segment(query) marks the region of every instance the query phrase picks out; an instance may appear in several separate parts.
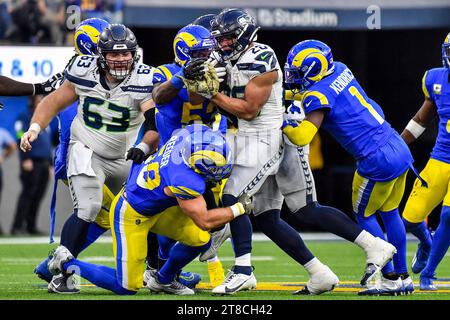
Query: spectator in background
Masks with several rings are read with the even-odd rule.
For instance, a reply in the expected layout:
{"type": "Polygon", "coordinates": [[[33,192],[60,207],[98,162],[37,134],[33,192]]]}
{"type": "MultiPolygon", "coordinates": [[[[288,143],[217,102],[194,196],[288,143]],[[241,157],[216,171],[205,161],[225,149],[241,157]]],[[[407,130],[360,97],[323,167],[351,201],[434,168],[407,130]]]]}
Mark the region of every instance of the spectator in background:
{"type": "Polygon", "coordinates": [[[64,34],[66,29],[65,20],[66,22],[65,5],[65,0],[38,0],[38,7],[40,14],[40,23],[49,33],[51,43],[57,45],[63,45],[65,40],[64,34]]]}
{"type": "MultiPolygon", "coordinates": [[[[9,132],[5,129],[4,128],[0,128],[0,200],[1,198],[1,193],[3,184],[3,180],[2,165],[5,159],[7,158],[17,150],[16,142],[9,132]]],[[[3,233],[1,226],[0,227],[0,235],[4,234],[3,233]]]]}
{"type": "Polygon", "coordinates": [[[4,38],[6,33],[6,32],[10,26],[11,22],[11,18],[8,9],[8,1],[4,0],[0,0],[0,40],[4,38]]]}
{"type": "MultiPolygon", "coordinates": [[[[22,186],[22,190],[18,200],[16,212],[11,232],[12,235],[22,235],[26,234],[33,235],[37,235],[42,233],[37,229],[37,215],[42,198],[45,193],[49,179],[52,174],[52,145],[58,138],[57,122],[54,121],[50,126],[39,135],[31,152],[24,153],[20,150],[20,179],[22,186]]],[[[19,142],[25,130],[29,127],[31,118],[34,110],[38,103],[42,100],[43,96],[36,96],[31,99],[30,107],[28,111],[19,115],[15,125],[17,136],[19,142]]]]}

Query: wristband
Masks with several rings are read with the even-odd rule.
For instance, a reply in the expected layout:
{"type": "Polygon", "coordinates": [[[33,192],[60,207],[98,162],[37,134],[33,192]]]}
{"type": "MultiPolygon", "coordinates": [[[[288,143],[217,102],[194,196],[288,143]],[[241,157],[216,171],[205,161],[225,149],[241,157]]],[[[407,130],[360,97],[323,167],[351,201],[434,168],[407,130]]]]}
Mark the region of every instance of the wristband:
{"type": "Polygon", "coordinates": [[[37,123],[35,122],[31,124],[28,130],[29,131],[34,131],[38,134],[40,133],[41,129],[40,125],[37,123]]]}
{"type": "Polygon", "coordinates": [[[175,89],[179,90],[183,88],[184,84],[183,80],[179,77],[184,75],[182,71],[181,71],[176,74],[170,79],[170,82],[175,89]]]}
{"type": "Polygon", "coordinates": [[[231,206],[230,207],[230,208],[233,214],[234,218],[238,217],[239,216],[244,214],[245,212],[243,205],[239,202],[231,206]]]}
{"type": "Polygon", "coordinates": [[[134,147],[138,149],[139,149],[144,152],[144,156],[145,155],[149,154],[150,150],[150,147],[146,144],[142,142],[140,143],[134,147]]]}
{"type": "Polygon", "coordinates": [[[415,120],[411,119],[407,125],[405,129],[407,129],[416,139],[424,132],[426,128],[417,123],[415,120]]]}

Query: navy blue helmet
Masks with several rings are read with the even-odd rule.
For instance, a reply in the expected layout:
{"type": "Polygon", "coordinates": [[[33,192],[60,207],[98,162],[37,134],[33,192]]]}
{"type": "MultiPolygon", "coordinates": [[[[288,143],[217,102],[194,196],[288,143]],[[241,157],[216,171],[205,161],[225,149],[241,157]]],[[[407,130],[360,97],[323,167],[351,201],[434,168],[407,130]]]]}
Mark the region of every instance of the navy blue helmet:
{"type": "Polygon", "coordinates": [[[202,26],[208,30],[211,31],[211,26],[212,22],[216,16],[215,14],[208,14],[200,16],[191,23],[194,25],[198,25],[202,26]]]}

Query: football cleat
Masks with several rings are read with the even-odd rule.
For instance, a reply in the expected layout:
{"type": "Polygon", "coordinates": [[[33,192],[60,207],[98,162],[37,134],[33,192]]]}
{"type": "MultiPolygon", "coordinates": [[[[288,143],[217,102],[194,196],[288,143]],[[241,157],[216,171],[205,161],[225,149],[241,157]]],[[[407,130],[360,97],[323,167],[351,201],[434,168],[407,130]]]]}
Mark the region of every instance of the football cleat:
{"type": "Polygon", "coordinates": [[[294,292],[293,295],[319,295],[328,291],[332,291],[339,282],[338,277],[333,273],[329,267],[324,265],[322,270],[312,275],[304,288],[294,292]]]}
{"type": "Polygon", "coordinates": [[[425,249],[421,242],[418,245],[418,249],[412,260],[411,267],[412,272],[416,274],[419,274],[426,266],[430,252],[430,247],[426,248],[425,249]]]}
{"type": "Polygon", "coordinates": [[[212,258],[216,255],[218,250],[223,243],[231,236],[231,231],[229,223],[227,223],[222,229],[215,232],[211,232],[211,246],[204,252],[200,254],[199,259],[202,263],[212,258]]]}
{"type": "Polygon", "coordinates": [[[413,294],[414,292],[414,284],[412,278],[409,276],[405,277],[407,278],[402,279],[403,285],[403,294],[406,295],[413,294]]]}
{"type": "Polygon", "coordinates": [[[157,293],[164,292],[169,294],[182,295],[193,295],[196,293],[192,290],[179,282],[175,280],[167,284],[161,283],[158,278],[157,272],[149,272],[146,281],[146,287],[152,292],[157,293]]]}
{"type": "Polygon", "coordinates": [[[437,288],[432,281],[436,279],[433,277],[428,277],[421,275],[420,278],[420,290],[423,291],[436,291],[437,289],[437,288]]]}
{"type": "Polygon", "coordinates": [[[376,274],[391,260],[393,256],[397,251],[395,247],[391,244],[385,241],[378,237],[376,237],[374,243],[370,247],[366,249],[366,267],[365,272],[360,282],[361,285],[364,286],[370,281],[371,281],[376,274]]]}
{"type": "Polygon", "coordinates": [[[64,271],[63,267],[64,263],[65,263],[74,258],[73,256],[67,248],[61,245],[60,245],[50,253],[49,257],[50,259],[48,262],[48,269],[51,273],[55,275],[60,273],[64,271]]]}
{"type": "Polygon", "coordinates": [[[210,283],[213,288],[218,286],[223,282],[225,278],[224,271],[222,264],[220,260],[219,260],[212,262],[208,262],[208,272],[210,283]]]}
{"type": "Polygon", "coordinates": [[[239,291],[250,290],[255,289],[257,285],[257,282],[253,272],[249,275],[247,275],[240,273],[234,273],[233,268],[228,273],[225,278],[222,284],[214,288],[212,291],[213,294],[227,295],[231,295],[239,291]]]}
{"type": "Polygon", "coordinates": [[[80,292],[79,287],[79,286],[74,275],[64,274],[65,273],[60,273],[60,274],[53,277],[53,278],[48,285],[48,293],[70,294],[75,294],[80,292]]]}
{"type": "Polygon", "coordinates": [[[53,274],[49,271],[48,266],[48,262],[50,261],[50,257],[48,257],[44,260],[34,269],[34,273],[41,279],[49,283],[50,283],[53,277],[53,274]]]}
{"type": "Polygon", "coordinates": [[[157,272],[157,270],[153,268],[147,267],[148,268],[144,271],[143,278],[143,286],[146,287],[147,285],[147,283],[152,275],[157,272]]]}
{"type": "Polygon", "coordinates": [[[391,280],[386,278],[382,276],[381,278],[376,281],[375,285],[371,286],[367,289],[358,292],[358,295],[374,296],[378,296],[382,295],[383,296],[387,295],[396,296],[405,294],[403,283],[402,279],[400,277],[395,280],[391,280]]]}
{"type": "Polygon", "coordinates": [[[197,284],[201,281],[201,277],[200,274],[192,272],[188,272],[180,271],[182,272],[178,275],[176,279],[178,282],[191,289],[194,289],[197,284]]]}

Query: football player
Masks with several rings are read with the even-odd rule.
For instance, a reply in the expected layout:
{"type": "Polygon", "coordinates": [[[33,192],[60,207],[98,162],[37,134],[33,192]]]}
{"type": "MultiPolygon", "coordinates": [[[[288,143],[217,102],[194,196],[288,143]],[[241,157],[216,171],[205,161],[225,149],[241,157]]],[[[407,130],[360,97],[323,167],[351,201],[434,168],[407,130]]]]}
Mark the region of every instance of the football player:
{"type": "Polygon", "coordinates": [[[100,287],[110,290],[117,294],[126,295],[134,294],[142,287],[147,237],[148,232],[153,232],[178,241],[173,247],[169,258],[160,270],[151,274],[145,286],[153,292],[163,292],[180,295],[191,295],[195,292],[175,280],[177,272],[210,246],[210,235],[208,231],[252,210],[250,199],[246,196],[233,206],[208,210],[203,195],[207,181],[219,181],[228,176],[232,168],[232,154],[224,136],[203,125],[189,125],[175,133],[161,149],[142,164],[133,164],[126,185],[116,197],[113,202],[110,215],[116,262],[116,269],[92,264],[75,259],[68,249],[61,245],[56,249],[49,264],[49,269],[53,272],[76,272],[86,279],[100,287]]]}
{"type": "MultiPolygon", "coordinates": [[[[282,136],[280,130],[283,116],[282,93],[282,73],[275,54],[269,46],[255,42],[258,27],[251,16],[242,9],[225,9],[215,17],[212,23],[212,34],[216,39],[221,57],[226,64],[227,83],[226,94],[220,93],[207,97],[219,107],[237,118],[238,129],[235,134],[229,132],[228,137],[236,152],[235,166],[224,188],[222,199],[224,205],[233,205],[239,196],[246,193],[253,195],[263,192],[272,186],[271,182],[275,177],[283,152],[282,136]]],[[[256,281],[251,264],[251,246],[252,228],[249,218],[244,216],[236,219],[230,223],[236,259],[233,267],[222,284],[213,289],[214,294],[231,294],[256,287],[256,281]]],[[[271,238],[286,252],[297,261],[306,267],[309,272],[316,275],[320,278],[331,275],[334,285],[337,279],[330,270],[312,255],[297,232],[282,220],[277,229],[277,236],[271,238]]],[[[200,256],[201,262],[211,256],[226,238],[220,238],[216,244],[213,237],[212,248],[200,256]]],[[[329,288],[324,289],[319,285],[315,294],[330,290],[329,288]]]]}
{"type": "MultiPolygon", "coordinates": [[[[160,136],[160,145],[164,145],[175,131],[187,125],[195,122],[209,124],[213,121],[216,108],[208,101],[200,97],[189,95],[180,77],[193,78],[200,76],[203,70],[203,64],[215,47],[215,43],[208,30],[201,26],[195,25],[189,25],[179,30],[173,41],[174,62],[157,67],[153,75],[154,88],[152,94],[157,111],[155,117],[157,130],[160,136]]],[[[175,241],[162,236],[158,236],[160,268],[168,258],[169,253],[175,241]]],[[[188,286],[192,287],[201,280],[200,275],[191,273],[182,273],[179,280],[183,282],[185,279],[192,278],[188,286]]],[[[217,277],[216,273],[220,273],[221,265],[220,260],[215,259],[213,265],[207,267],[211,272],[210,277],[217,277]]],[[[208,188],[204,196],[208,205],[208,210],[216,207],[214,196],[208,188]]],[[[151,270],[146,270],[145,281],[151,270]]]]}
{"type": "Polygon", "coordinates": [[[417,252],[413,259],[411,268],[414,273],[420,273],[420,289],[428,291],[438,290],[433,283],[435,270],[447,251],[450,243],[450,197],[448,188],[450,179],[450,157],[449,153],[450,141],[448,126],[450,116],[450,32],[442,45],[442,55],[443,67],[427,70],[422,80],[422,88],[425,99],[420,109],[410,121],[402,133],[403,138],[407,144],[414,142],[425,130],[432,120],[438,115],[439,121],[439,129],[437,138],[429,160],[426,166],[420,174],[427,181],[428,187],[423,186],[417,178],[402,215],[407,230],[414,234],[420,241],[417,252]],[[443,201],[439,225],[432,239],[425,222],[426,218],[437,205],[443,201]]]}
{"type": "Polygon", "coordinates": [[[367,295],[390,294],[394,295],[411,293],[414,289],[411,277],[407,274],[406,257],[406,234],[398,209],[404,191],[406,174],[413,161],[410,151],[400,136],[387,122],[379,105],[368,97],[345,64],[333,61],[331,50],[325,43],[315,40],[306,40],[297,44],[290,50],[285,67],[285,82],[293,89],[302,92],[302,105],[307,116],[304,121],[286,121],[283,125],[283,131],[292,143],[299,146],[308,145],[321,126],[331,134],[357,161],[357,169],[354,176],[352,201],[356,218],[361,227],[376,237],[384,239],[384,234],[376,219],[375,213],[379,212],[384,223],[389,243],[394,245],[397,251],[393,258],[395,269],[389,262],[382,270],[382,276],[375,286],[358,293],[367,295]]]}
{"type": "MultiPolygon", "coordinates": [[[[61,244],[69,249],[75,257],[84,247],[89,228],[101,209],[103,196],[103,187],[105,183],[112,193],[117,193],[126,179],[129,167],[124,157],[125,153],[135,141],[146,112],[153,107],[151,97],[153,68],[137,62],[137,42],[133,33],[123,25],[115,24],[104,29],[98,41],[98,57],[87,55],[76,57],[65,71],[66,81],[50,96],[44,99],[36,109],[29,129],[21,139],[21,149],[27,151],[31,149],[31,144],[40,132],[56,114],[78,99],[77,113],[71,125],[70,142],[67,155],[67,174],[75,211],[64,224],[61,236],[61,244]]],[[[67,279],[66,275],[62,274],[52,280],[54,288],[63,287],[67,279]]]]}

